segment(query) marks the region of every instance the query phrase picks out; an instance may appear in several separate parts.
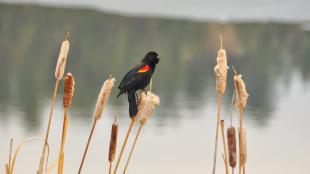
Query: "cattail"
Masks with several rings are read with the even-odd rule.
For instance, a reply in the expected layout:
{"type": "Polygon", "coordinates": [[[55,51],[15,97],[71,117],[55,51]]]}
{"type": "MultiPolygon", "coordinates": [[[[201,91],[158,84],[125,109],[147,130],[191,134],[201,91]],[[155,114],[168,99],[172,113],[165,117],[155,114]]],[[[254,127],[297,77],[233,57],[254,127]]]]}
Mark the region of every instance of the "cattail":
{"type": "Polygon", "coordinates": [[[240,164],[244,169],[247,159],[247,150],[246,135],[246,130],[244,126],[242,129],[242,132],[240,128],[239,129],[239,133],[240,149],[240,164]]]}
{"type": "Polygon", "coordinates": [[[75,83],[73,75],[71,73],[67,73],[67,74],[64,79],[64,90],[63,103],[63,107],[65,108],[69,108],[72,102],[72,99],[74,91],[74,87],[75,83]]]}
{"type": "MultiPolygon", "coordinates": [[[[221,43],[221,48],[218,52],[217,60],[217,64],[214,68],[215,73],[216,77],[216,89],[218,93],[223,94],[225,91],[226,86],[227,72],[228,67],[227,64],[227,60],[226,53],[225,49],[222,49],[222,45],[221,43]]],[[[222,39],[221,42],[222,44],[222,39]]]]}
{"type": "Polygon", "coordinates": [[[235,75],[234,77],[234,81],[236,90],[236,107],[240,109],[240,108],[244,108],[246,105],[248,97],[249,96],[246,90],[246,87],[244,81],[242,80],[242,76],[240,73],[239,75],[235,75]]]}
{"type": "Polygon", "coordinates": [[[146,93],[142,91],[139,96],[138,101],[138,112],[136,118],[140,121],[140,125],[137,133],[132,146],[131,149],[130,153],[126,162],[126,164],[123,173],[126,173],[130,160],[136,145],[138,139],[141,132],[143,126],[147,121],[151,115],[155,107],[155,105],[158,106],[160,102],[160,100],[158,96],[149,91],[146,93]]]}
{"type": "Polygon", "coordinates": [[[158,106],[160,101],[159,97],[151,92],[149,90],[147,93],[143,92],[141,92],[138,100],[138,110],[137,117],[141,124],[145,124],[147,120],[148,120],[151,115],[153,110],[154,110],[156,104],[158,106]]]}
{"type": "Polygon", "coordinates": [[[90,134],[87,141],[86,147],[83,154],[82,160],[79,167],[78,174],[80,174],[82,170],[82,169],[85,159],[90,143],[92,136],[96,126],[97,121],[100,119],[104,108],[110,94],[111,90],[114,85],[115,79],[110,75],[109,79],[106,80],[103,85],[100,92],[98,97],[96,106],[94,114],[94,118],[93,123],[90,134]]]}
{"type": "Polygon", "coordinates": [[[113,78],[108,78],[104,83],[102,87],[98,97],[96,106],[94,114],[94,118],[95,120],[99,120],[100,119],[106,103],[110,94],[111,90],[114,85],[115,79],[113,78]]]}
{"type": "Polygon", "coordinates": [[[225,91],[226,86],[227,72],[228,67],[227,65],[227,61],[226,52],[222,47],[222,38],[220,34],[221,46],[221,47],[219,51],[218,50],[217,64],[214,68],[214,70],[216,78],[216,88],[218,95],[218,106],[217,115],[216,130],[215,143],[214,154],[213,165],[212,174],[215,174],[216,172],[216,161],[217,153],[218,137],[219,129],[221,108],[222,102],[222,97],[225,91]]]}
{"type": "Polygon", "coordinates": [[[234,127],[229,127],[227,130],[227,135],[228,147],[229,159],[229,163],[232,168],[235,168],[237,163],[237,159],[236,146],[236,132],[234,127]]]}
{"type": "Polygon", "coordinates": [[[56,80],[53,94],[52,99],[50,112],[48,120],[48,125],[46,131],[45,138],[41,155],[40,160],[39,166],[37,172],[37,174],[42,174],[43,172],[45,156],[46,148],[46,144],[48,143],[48,139],[50,130],[51,124],[52,119],[55,106],[56,100],[57,91],[59,83],[59,80],[61,80],[63,76],[66,64],[68,52],[69,50],[69,44],[70,46],[68,39],[69,32],[68,32],[66,37],[62,44],[56,66],[55,73],[56,80]]]}
{"type": "Polygon", "coordinates": [[[63,98],[64,116],[63,127],[62,132],[60,148],[58,163],[58,174],[62,174],[63,173],[64,157],[64,148],[67,130],[68,124],[68,109],[70,106],[72,102],[72,99],[74,91],[74,85],[75,83],[73,75],[71,73],[67,73],[67,74],[64,79],[64,93],[63,98]]]}
{"type": "Polygon", "coordinates": [[[69,50],[70,44],[67,38],[62,42],[62,43],[58,59],[55,71],[55,75],[56,79],[61,80],[63,76],[65,69],[67,58],[67,57],[69,50]]]}
{"type": "Polygon", "coordinates": [[[112,125],[111,134],[110,144],[109,151],[109,158],[108,156],[109,162],[112,162],[114,160],[115,156],[117,143],[118,127],[118,123],[116,122],[115,121],[112,125]]]}
{"type": "Polygon", "coordinates": [[[118,129],[118,123],[116,122],[116,118],[115,116],[115,121],[112,125],[111,134],[109,150],[109,154],[108,158],[109,162],[109,174],[113,173],[112,172],[112,162],[114,161],[115,157],[117,143],[118,129]]]}

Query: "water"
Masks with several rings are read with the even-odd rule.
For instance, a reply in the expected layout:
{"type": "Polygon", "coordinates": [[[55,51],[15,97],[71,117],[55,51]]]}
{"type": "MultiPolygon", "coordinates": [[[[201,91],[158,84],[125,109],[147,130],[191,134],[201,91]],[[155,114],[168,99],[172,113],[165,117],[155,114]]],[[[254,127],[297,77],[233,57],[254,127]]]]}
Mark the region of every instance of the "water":
{"type": "MultiPolygon", "coordinates": [[[[242,74],[247,85],[250,96],[245,113],[245,123],[247,128],[248,146],[248,156],[247,171],[254,174],[265,173],[309,173],[308,162],[310,140],[308,136],[310,130],[307,106],[310,98],[309,83],[309,54],[310,34],[302,29],[300,24],[263,23],[240,23],[194,22],[183,20],[172,20],[156,18],[134,18],[112,15],[90,10],[49,8],[30,6],[0,5],[0,150],[0,167],[7,161],[9,140],[13,136],[16,146],[25,138],[33,136],[43,136],[50,107],[50,100],[54,84],[54,69],[60,45],[67,31],[71,32],[70,40],[71,44],[67,69],[74,74],[76,81],[74,100],[69,112],[69,125],[66,144],[65,173],[76,173],[91,125],[93,111],[99,90],[104,80],[112,73],[118,81],[130,67],[136,64],[148,50],[157,50],[162,58],[154,77],[154,92],[160,96],[161,103],[143,130],[127,173],[143,174],[174,173],[182,174],[211,172],[215,130],[216,98],[213,68],[219,43],[219,34],[222,33],[230,64],[235,65],[242,74]]],[[[85,173],[107,173],[107,156],[110,130],[115,110],[119,111],[120,137],[119,142],[122,142],[129,122],[126,97],[114,98],[118,90],[114,90],[102,119],[98,123],[84,167],[85,173]]],[[[15,173],[33,173],[37,167],[41,150],[41,142],[33,141],[22,150],[16,162],[15,173]]],[[[62,85],[60,85],[50,141],[51,151],[50,165],[57,158],[63,114],[61,105],[62,85]]],[[[233,93],[232,72],[230,72],[227,89],[224,99],[223,116],[228,126],[231,97],[233,93]]],[[[223,161],[220,157],[223,148],[219,145],[218,172],[224,173],[223,161]]],[[[130,145],[138,128],[135,127],[130,139],[130,145]]],[[[237,113],[233,112],[234,124],[237,124],[237,113]]]]}

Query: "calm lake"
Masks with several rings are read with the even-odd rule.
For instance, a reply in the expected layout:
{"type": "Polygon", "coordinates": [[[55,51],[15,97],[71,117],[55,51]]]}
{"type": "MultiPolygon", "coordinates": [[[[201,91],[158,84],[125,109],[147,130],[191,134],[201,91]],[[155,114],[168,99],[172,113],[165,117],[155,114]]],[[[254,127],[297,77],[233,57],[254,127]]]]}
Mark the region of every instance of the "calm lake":
{"type": "MultiPolygon", "coordinates": [[[[234,65],[243,77],[250,95],[245,112],[245,124],[247,128],[248,150],[247,173],[256,174],[290,174],[294,173],[305,174],[310,173],[309,160],[310,150],[309,127],[310,79],[310,32],[304,30],[303,24],[289,24],[273,22],[228,22],[224,23],[212,22],[195,22],[187,20],[176,20],[147,17],[125,17],[92,10],[39,7],[30,5],[8,5],[0,4],[0,164],[2,172],[8,159],[10,138],[14,138],[15,149],[26,137],[41,136],[45,133],[50,106],[50,100],[55,82],[54,71],[61,43],[67,31],[70,31],[70,49],[66,71],[74,74],[76,80],[73,104],[69,111],[69,123],[65,148],[65,162],[64,173],[69,174],[77,172],[85,145],[91,127],[93,112],[99,91],[105,79],[111,74],[116,77],[116,86],[128,69],[137,64],[147,51],[154,50],[160,54],[161,59],[153,79],[153,90],[161,99],[160,105],[142,131],[140,138],[128,169],[128,174],[198,174],[211,173],[214,145],[217,103],[213,68],[216,63],[217,50],[220,48],[219,35],[224,36],[223,45],[227,52],[229,65],[234,65]]],[[[114,111],[119,111],[119,150],[129,123],[127,97],[116,98],[117,88],[115,87],[109,99],[107,108],[103,114],[103,118],[98,122],[83,169],[84,173],[108,173],[108,149],[111,125],[114,119],[114,111]]],[[[24,147],[17,159],[15,173],[22,174],[33,174],[38,166],[42,141],[33,141],[24,147]]],[[[51,153],[50,165],[57,159],[63,119],[62,98],[62,83],[60,83],[55,113],[52,123],[50,138],[51,153]]],[[[230,103],[233,93],[233,72],[229,70],[227,89],[224,96],[223,117],[228,125],[231,107],[230,103]]],[[[217,173],[224,173],[224,165],[221,155],[223,147],[219,145],[217,173]]],[[[238,125],[238,113],[233,110],[233,124],[238,125]]],[[[130,146],[138,127],[136,124],[129,140],[130,146]]],[[[125,160],[129,151],[127,147],[125,154],[125,160]]],[[[125,165],[122,161],[121,166],[120,173],[125,165]]]]}

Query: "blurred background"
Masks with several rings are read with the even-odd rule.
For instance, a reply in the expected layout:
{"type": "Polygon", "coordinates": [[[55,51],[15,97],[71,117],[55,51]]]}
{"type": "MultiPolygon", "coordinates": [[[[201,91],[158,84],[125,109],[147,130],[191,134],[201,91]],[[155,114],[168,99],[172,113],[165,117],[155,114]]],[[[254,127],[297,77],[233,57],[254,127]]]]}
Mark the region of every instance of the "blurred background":
{"type": "MultiPolygon", "coordinates": [[[[0,0],[0,169],[4,172],[4,165],[7,160],[10,139],[14,138],[15,147],[25,138],[33,136],[41,136],[45,133],[50,105],[50,100],[55,82],[54,71],[61,43],[65,36],[66,32],[70,32],[70,48],[66,71],[74,74],[76,81],[73,104],[69,111],[69,124],[66,144],[65,173],[69,174],[77,172],[92,121],[94,106],[103,81],[111,74],[116,77],[116,85],[130,68],[139,62],[146,52],[153,50],[160,54],[161,59],[153,79],[153,91],[161,97],[160,106],[156,108],[154,114],[143,130],[128,170],[130,174],[196,174],[211,173],[214,145],[216,118],[216,101],[215,81],[213,69],[216,63],[217,50],[220,46],[219,35],[222,34],[224,47],[227,51],[228,65],[234,65],[243,77],[250,95],[245,112],[245,124],[247,128],[248,150],[247,172],[253,174],[267,173],[272,174],[310,173],[309,162],[310,149],[309,127],[310,77],[310,0],[250,0],[221,1],[203,0],[185,0],[181,2],[174,0],[88,0],[0,0]]],[[[110,130],[116,111],[120,113],[118,119],[120,126],[119,142],[122,142],[129,123],[127,97],[116,98],[117,88],[115,87],[101,121],[98,123],[84,167],[84,173],[108,173],[108,149],[110,130]]],[[[38,165],[42,142],[36,140],[25,146],[17,160],[15,173],[33,174],[38,165]]],[[[63,119],[61,83],[58,93],[57,104],[50,137],[51,153],[51,165],[57,157],[63,119]]],[[[227,127],[231,109],[230,102],[233,92],[233,71],[229,71],[227,89],[224,96],[223,116],[227,127]]],[[[219,145],[218,160],[218,173],[225,173],[221,154],[223,148],[219,145]]],[[[233,111],[233,124],[237,125],[238,113],[233,111]]],[[[129,142],[130,146],[137,127],[135,127],[129,142]]]]}

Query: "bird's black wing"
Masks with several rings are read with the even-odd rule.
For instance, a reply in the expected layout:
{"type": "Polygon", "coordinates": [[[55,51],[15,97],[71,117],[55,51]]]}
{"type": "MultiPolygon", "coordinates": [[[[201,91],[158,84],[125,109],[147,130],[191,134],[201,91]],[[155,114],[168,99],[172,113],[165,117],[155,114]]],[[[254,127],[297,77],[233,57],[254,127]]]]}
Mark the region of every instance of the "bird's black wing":
{"type": "Polygon", "coordinates": [[[146,79],[150,74],[151,76],[151,70],[149,69],[145,71],[140,71],[147,66],[149,65],[141,64],[140,64],[131,69],[124,77],[121,82],[118,88],[122,91],[125,91],[130,90],[137,85],[142,81],[146,79]]]}
{"type": "Polygon", "coordinates": [[[127,80],[130,79],[131,74],[132,74],[138,71],[143,65],[137,65],[134,67],[126,73],[126,74],[123,78],[118,87],[120,90],[123,89],[127,80]]]}

